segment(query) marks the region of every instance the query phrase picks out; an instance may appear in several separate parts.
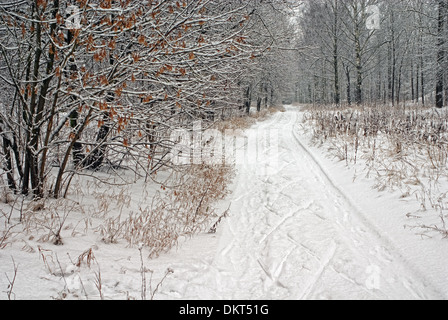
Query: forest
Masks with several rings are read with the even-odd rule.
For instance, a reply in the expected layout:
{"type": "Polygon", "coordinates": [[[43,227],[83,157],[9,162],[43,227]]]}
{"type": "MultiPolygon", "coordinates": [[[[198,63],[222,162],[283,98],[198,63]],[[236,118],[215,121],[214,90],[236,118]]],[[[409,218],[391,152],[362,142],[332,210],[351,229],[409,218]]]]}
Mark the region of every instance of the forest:
{"type": "Polygon", "coordinates": [[[280,77],[282,65],[275,71],[270,64],[280,47],[290,45],[288,17],[289,5],[280,1],[70,1],[8,1],[0,3],[1,13],[1,97],[2,177],[12,191],[37,198],[52,197],[57,198],[64,195],[73,175],[82,170],[96,171],[103,166],[136,166],[150,175],[167,164],[166,156],[173,144],[168,138],[173,130],[190,126],[194,120],[214,121],[227,118],[249,108],[254,91],[265,106],[274,104],[281,91],[275,77],[280,77]]]}
{"type": "Polygon", "coordinates": [[[279,0],[235,1],[51,1],[1,1],[1,123],[3,179],[11,190],[26,195],[60,197],[68,187],[71,176],[80,170],[93,170],[127,159],[150,174],[166,164],[166,154],[173,144],[168,138],[173,129],[191,125],[196,119],[212,122],[249,112],[252,104],[258,109],[279,105],[283,101],[324,105],[405,105],[410,102],[418,105],[443,107],[448,101],[447,1],[385,1],[365,0],[283,1],[279,0]]]}
{"type": "Polygon", "coordinates": [[[303,103],[332,104],[338,105],[345,104],[403,105],[410,102],[423,106],[436,106],[440,108],[447,105],[447,27],[447,1],[346,1],[308,1],[302,13],[300,27],[303,44],[307,48],[305,56],[297,61],[298,70],[303,76],[302,81],[297,81],[295,91],[295,99],[303,103]]]}
{"type": "Polygon", "coordinates": [[[0,0],[0,272],[0,289],[9,300],[25,296],[61,299],[154,298],[158,292],[165,298],[313,298],[355,294],[355,298],[447,297],[444,266],[424,276],[415,271],[426,266],[419,254],[440,247],[440,254],[430,256],[435,265],[446,266],[448,205],[448,0],[0,0]],[[378,289],[377,281],[369,282],[379,267],[390,281],[378,289]],[[186,242],[198,246],[180,256],[181,266],[172,256],[186,242]],[[370,187],[366,194],[346,191],[361,185],[367,179],[370,187]],[[163,273],[151,271],[145,265],[150,263],[169,268],[163,273]],[[394,241],[412,244],[416,252],[403,251],[394,241]],[[235,155],[253,158],[251,164],[235,155]],[[198,295],[186,289],[200,287],[198,295]],[[252,290],[235,287],[238,282],[252,290]],[[181,273],[171,268],[173,260],[181,273]],[[380,199],[390,202],[380,207],[380,199]],[[416,242],[415,238],[435,241],[416,242]]]}

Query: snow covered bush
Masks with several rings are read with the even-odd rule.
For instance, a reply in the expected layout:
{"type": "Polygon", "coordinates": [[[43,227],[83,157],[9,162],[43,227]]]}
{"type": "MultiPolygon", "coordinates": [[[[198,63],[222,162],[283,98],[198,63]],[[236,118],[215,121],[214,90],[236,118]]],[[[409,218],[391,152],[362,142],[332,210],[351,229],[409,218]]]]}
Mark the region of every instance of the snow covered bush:
{"type": "Polygon", "coordinates": [[[165,154],[173,142],[166,139],[172,130],[190,125],[195,120],[213,121],[230,113],[241,111],[245,82],[253,80],[247,75],[257,72],[252,70],[259,56],[272,44],[270,37],[261,37],[255,27],[260,21],[257,11],[272,10],[269,3],[264,9],[258,6],[258,1],[198,1],[194,0],[174,1],[113,1],[109,0],[77,1],[39,1],[0,2],[1,61],[0,94],[0,133],[2,148],[2,174],[11,190],[39,198],[51,196],[57,198],[66,195],[73,176],[86,170],[96,171],[105,166],[114,167],[124,166],[145,168],[149,175],[166,164],[165,154]]]}
{"type": "Polygon", "coordinates": [[[327,148],[330,154],[341,161],[345,161],[348,166],[362,166],[366,176],[375,179],[375,188],[382,191],[386,190],[399,191],[403,198],[414,196],[421,206],[421,210],[417,213],[408,214],[408,216],[428,217],[427,211],[433,212],[438,217],[439,222],[430,219],[425,222],[418,222],[419,227],[431,231],[437,231],[446,237],[448,233],[445,221],[448,214],[448,198],[445,190],[448,184],[448,114],[446,110],[411,108],[407,110],[389,107],[371,106],[348,108],[334,108],[327,106],[316,106],[308,108],[305,117],[305,122],[311,125],[314,143],[327,148]]]}
{"type": "Polygon", "coordinates": [[[130,213],[127,217],[121,215],[107,219],[98,229],[105,242],[109,243],[124,239],[130,247],[143,246],[149,249],[151,257],[157,257],[160,253],[168,251],[177,244],[179,238],[192,236],[209,228],[212,220],[218,214],[215,209],[216,204],[228,194],[228,187],[233,176],[233,168],[224,166],[193,165],[176,172],[165,181],[161,188],[154,196],[150,205],[144,207],[140,206],[137,211],[130,213]]]}

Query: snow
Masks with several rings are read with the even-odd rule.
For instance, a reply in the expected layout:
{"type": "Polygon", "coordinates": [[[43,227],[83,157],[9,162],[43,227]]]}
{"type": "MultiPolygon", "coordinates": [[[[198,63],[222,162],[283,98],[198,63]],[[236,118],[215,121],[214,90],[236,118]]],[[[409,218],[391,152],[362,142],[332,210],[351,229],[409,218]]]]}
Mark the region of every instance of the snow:
{"type": "MultiPolygon", "coordinates": [[[[155,259],[143,259],[144,267],[154,271],[153,276],[146,272],[149,298],[168,269],[172,270],[155,293],[154,298],[161,300],[229,300],[364,299],[448,299],[448,241],[440,238],[421,238],[408,228],[406,213],[415,211],[418,203],[389,192],[379,192],[371,187],[373,182],[366,178],[353,179],[353,171],[343,163],[328,159],[323,150],[310,146],[309,138],[301,125],[302,112],[297,108],[287,107],[286,112],[281,112],[247,130],[248,141],[253,141],[265,132],[275,133],[278,144],[260,143],[257,148],[257,161],[238,163],[236,178],[232,186],[233,194],[218,206],[222,213],[230,206],[229,216],[219,225],[216,234],[204,233],[192,238],[181,241],[177,247],[155,259]]],[[[97,234],[70,235],[68,230],[63,238],[64,246],[57,246],[16,235],[13,242],[0,251],[0,299],[7,299],[8,284],[14,275],[13,259],[18,268],[13,290],[13,299],[100,299],[100,293],[104,299],[142,299],[142,263],[138,248],[128,248],[125,243],[105,244],[97,234]],[[90,247],[94,256],[91,266],[84,258],[79,268],[73,264],[90,247]]],[[[142,194],[141,185],[136,185],[131,193],[135,195],[142,194]]]]}

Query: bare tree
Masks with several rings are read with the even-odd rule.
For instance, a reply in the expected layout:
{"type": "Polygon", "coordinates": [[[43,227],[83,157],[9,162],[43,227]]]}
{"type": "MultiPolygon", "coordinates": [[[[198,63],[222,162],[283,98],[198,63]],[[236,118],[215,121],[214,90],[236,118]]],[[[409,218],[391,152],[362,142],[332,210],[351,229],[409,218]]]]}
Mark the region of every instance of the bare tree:
{"type": "Polygon", "coordinates": [[[350,104],[353,99],[357,103],[389,103],[395,105],[409,101],[424,104],[431,100],[439,107],[443,106],[446,99],[447,59],[446,55],[447,39],[447,1],[404,0],[400,1],[337,0],[339,1],[314,1],[306,2],[306,9],[301,20],[302,45],[311,47],[307,54],[298,64],[303,64],[299,77],[309,73],[301,83],[302,97],[311,102],[326,103],[331,101],[337,104],[338,98],[350,104]],[[339,90],[345,84],[346,90],[339,90]]]}
{"type": "MultiPolygon", "coordinates": [[[[105,166],[133,166],[143,169],[148,174],[169,163],[166,155],[174,142],[169,140],[170,133],[177,128],[187,126],[196,120],[213,121],[240,108],[247,90],[241,85],[257,72],[261,59],[273,48],[272,35],[272,17],[280,14],[286,4],[281,1],[229,1],[217,0],[195,1],[133,1],[97,0],[87,1],[55,0],[35,0],[31,1],[0,1],[1,98],[4,102],[0,111],[0,133],[2,137],[3,166],[10,189],[39,198],[51,195],[58,198],[69,185],[72,176],[81,170],[98,170],[105,166]],[[257,29],[261,24],[266,25],[261,35],[257,29]]],[[[259,86],[266,95],[271,83],[271,97],[276,79],[259,86]]]]}
{"type": "Polygon", "coordinates": [[[445,61],[446,57],[446,50],[445,46],[446,38],[446,23],[448,11],[448,2],[445,0],[438,0],[438,14],[437,45],[437,51],[436,92],[436,108],[443,108],[445,102],[444,98],[445,86],[444,82],[446,75],[446,65],[445,61]]]}

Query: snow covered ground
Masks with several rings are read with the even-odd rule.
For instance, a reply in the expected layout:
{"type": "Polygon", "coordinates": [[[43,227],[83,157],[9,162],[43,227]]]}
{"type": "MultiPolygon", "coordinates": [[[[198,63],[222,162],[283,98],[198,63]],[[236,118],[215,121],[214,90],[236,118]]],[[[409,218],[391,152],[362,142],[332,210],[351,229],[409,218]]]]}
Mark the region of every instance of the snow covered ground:
{"type": "MultiPolygon", "coordinates": [[[[147,288],[149,297],[168,269],[172,270],[157,290],[155,299],[217,300],[304,299],[448,299],[448,241],[436,237],[423,239],[407,228],[406,212],[411,212],[418,202],[401,199],[398,195],[372,189],[372,182],[366,179],[357,179],[353,183],[353,174],[343,164],[330,161],[321,150],[309,147],[308,139],[301,125],[302,114],[298,108],[288,107],[286,112],[278,113],[247,131],[247,135],[260,136],[260,131],[278,132],[278,144],[258,144],[258,163],[243,163],[239,165],[231,196],[221,204],[223,211],[230,205],[230,216],[222,222],[216,234],[202,234],[179,244],[178,248],[154,260],[143,259],[145,267],[154,271],[151,288],[147,288]]],[[[0,299],[7,299],[8,285],[14,274],[12,256],[18,269],[13,291],[15,299],[40,299],[63,298],[98,299],[101,295],[106,299],[142,298],[142,279],[140,253],[136,248],[127,248],[122,244],[103,244],[95,236],[67,238],[62,248],[44,244],[39,251],[32,239],[16,242],[0,251],[0,299]],[[71,263],[88,248],[92,248],[97,265],[76,267],[71,263]],[[45,265],[42,257],[48,257],[45,265]]]]}
{"type": "MultiPolygon", "coordinates": [[[[395,195],[381,194],[371,188],[371,182],[359,180],[352,184],[352,176],[342,164],[331,163],[319,150],[308,148],[300,129],[300,114],[297,109],[290,108],[284,113],[278,113],[271,119],[258,125],[251,133],[256,135],[258,130],[280,130],[279,141],[279,158],[272,161],[278,163],[278,173],[266,176],[260,175],[257,165],[247,165],[240,167],[232,203],[230,216],[220,233],[221,238],[215,250],[204,242],[207,259],[197,260],[192,265],[182,264],[172,267],[177,271],[165,284],[162,291],[164,298],[212,299],[448,299],[448,242],[438,239],[423,240],[405,228],[405,204],[395,195]]],[[[184,250],[200,250],[200,244],[196,247],[191,242],[184,250]]]]}

